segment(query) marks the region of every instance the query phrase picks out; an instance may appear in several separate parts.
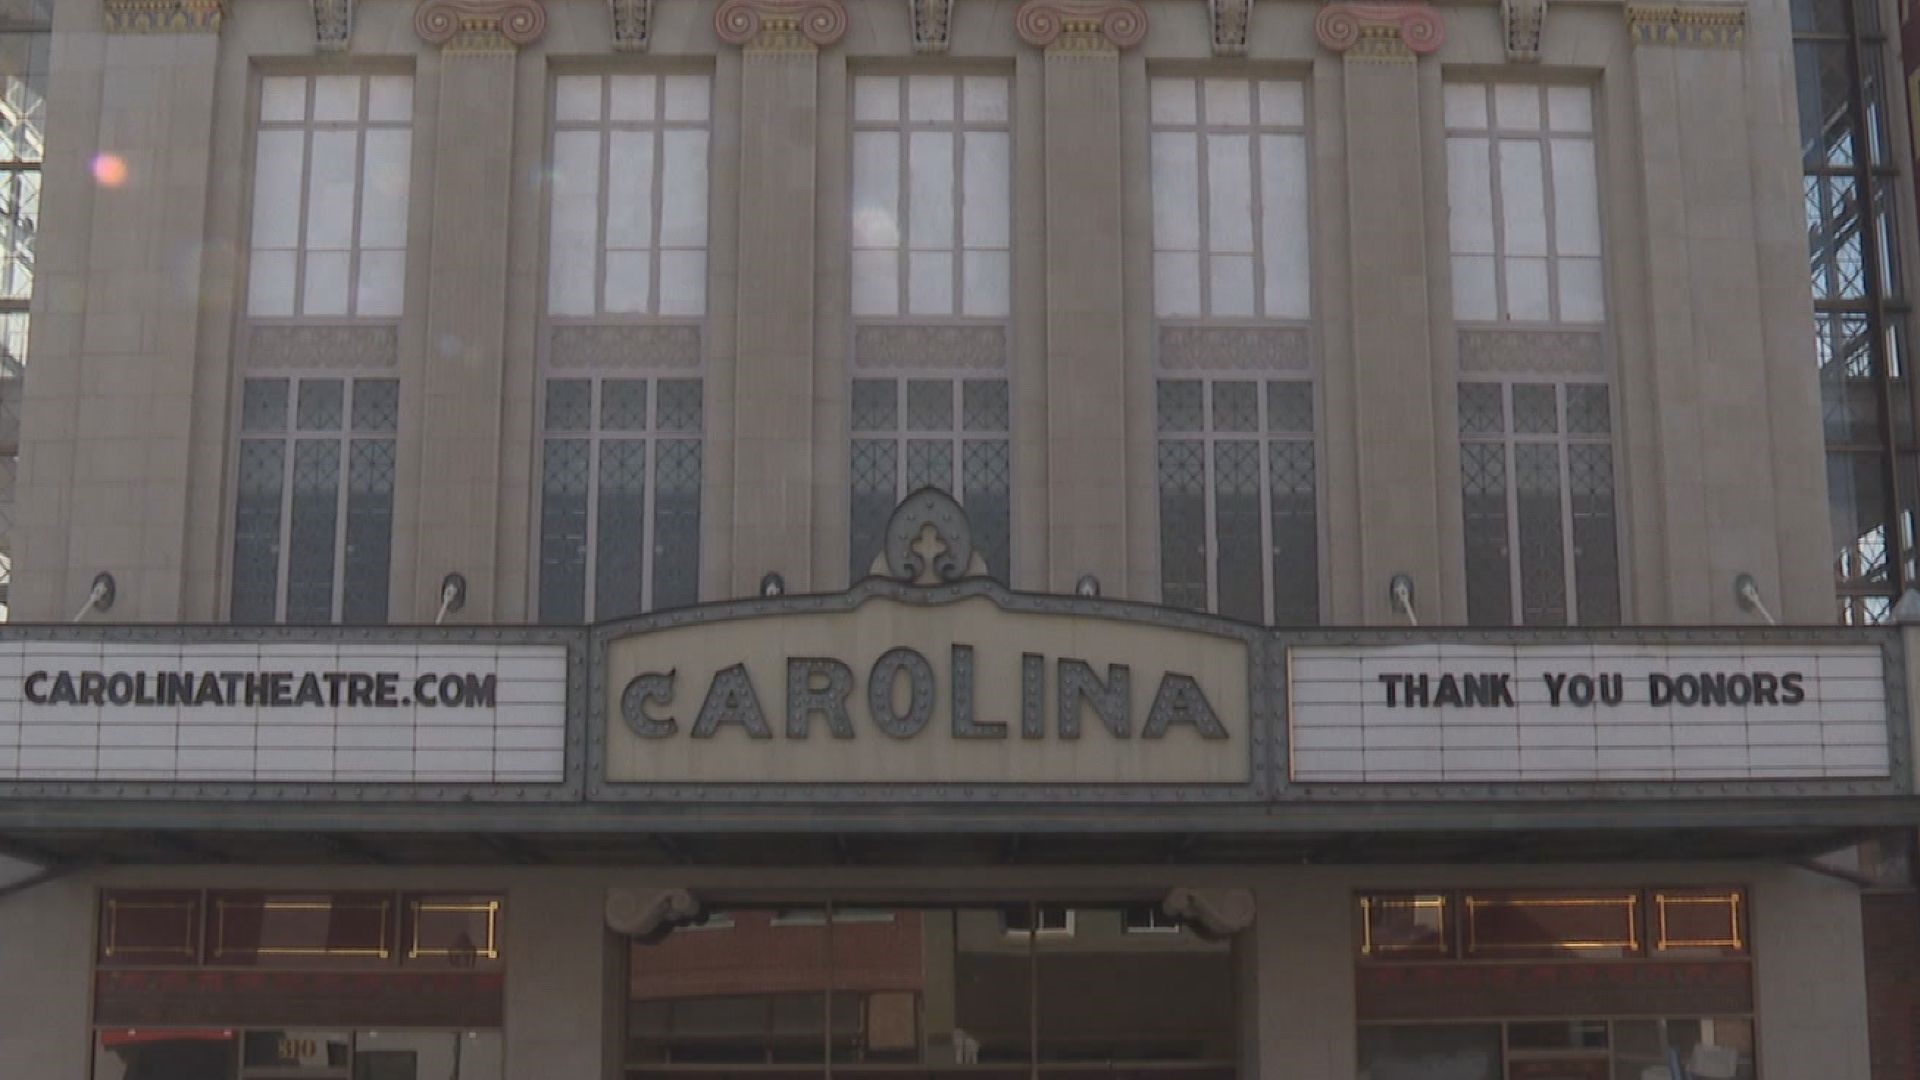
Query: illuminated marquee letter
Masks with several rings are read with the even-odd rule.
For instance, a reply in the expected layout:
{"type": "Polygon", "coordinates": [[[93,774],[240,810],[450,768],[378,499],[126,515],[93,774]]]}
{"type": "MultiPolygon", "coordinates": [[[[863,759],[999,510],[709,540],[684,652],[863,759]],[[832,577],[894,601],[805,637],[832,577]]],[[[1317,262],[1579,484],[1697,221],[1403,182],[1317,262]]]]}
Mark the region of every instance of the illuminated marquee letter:
{"type": "Polygon", "coordinates": [[[1082,701],[1090,705],[1110,733],[1117,738],[1129,738],[1131,734],[1130,703],[1130,668],[1125,665],[1108,665],[1108,679],[1104,684],[1084,660],[1062,658],[1057,665],[1057,722],[1060,739],[1077,739],[1080,734],[1080,716],[1082,701]]]}
{"type": "Polygon", "coordinates": [[[810,732],[810,719],[816,713],[825,717],[832,736],[837,739],[852,739],[855,733],[847,707],[847,701],[854,689],[853,675],[848,665],[836,659],[789,658],[787,667],[786,736],[791,739],[806,739],[810,732]]]}
{"type": "Polygon", "coordinates": [[[669,706],[673,700],[675,671],[664,673],[648,673],[637,676],[628,683],[621,696],[621,714],[628,728],[638,737],[652,739],[672,736],[678,731],[677,720],[672,717],[657,719],[648,714],[647,706],[650,701],[669,706]]]}
{"type": "Polygon", "coordinates": [[[1223,740],[1229,736],[1195,679],[1188,675],[1171,673],[1163,676],[1141,736],[1147,739],[1163,738],[1171,725],[1178,723],[1192,725],[1204,739],[1223,740]]]}
{"type": "Polygon", "coordinates": [[[768,739],[772,737],[750,677],[743,664],[735,664],[716,673],[691,733],[692,737],[702,739],[711,738],[722,723],[739,723],[752,739],[768,739]]]}
{"type": "Polygon", "coordinates": [[[897,647],[882,655],[874,664],[869,675],[868,696],[873,722],[883,733],[898,739],[912,738],[922,730],[931,719],[934,705],[935,685],[931,666],[924,656],[909,648],[897,647]],[[897,678],[903,674],[909,679],[910,698],[906,715],[897,714],[893,706],[893,691],[897,678]]]}

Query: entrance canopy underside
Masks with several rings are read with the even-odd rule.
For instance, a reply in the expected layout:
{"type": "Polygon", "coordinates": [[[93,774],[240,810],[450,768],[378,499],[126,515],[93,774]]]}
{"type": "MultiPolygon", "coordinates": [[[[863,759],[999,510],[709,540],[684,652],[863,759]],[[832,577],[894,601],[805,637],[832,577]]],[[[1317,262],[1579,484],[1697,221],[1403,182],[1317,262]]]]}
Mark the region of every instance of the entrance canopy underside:
{"type": "Polygon", "coordinates": [[[1182,807],[1020,811],[1016,806],[962,814],[954,808],[869,807],[857,813],[705,807],[699,812],[554,813],[543,807],[346,808],[331,806],[278,806],[264,816],[221,805],[10,804],[0,807],[0,854],[46,866],[175,864],[548,865],[913,865],[1346,864],[1655,861],[1808,857],[1847,846],[1883,830],[1917,823],[1910,802],[1844,802],[1664,805],[1627,815],[1619,807],[1555,808],[1473,805],[1311,808],[1286,807],[1286,820],[1262,813],[1197,812],[1182,807]]]}

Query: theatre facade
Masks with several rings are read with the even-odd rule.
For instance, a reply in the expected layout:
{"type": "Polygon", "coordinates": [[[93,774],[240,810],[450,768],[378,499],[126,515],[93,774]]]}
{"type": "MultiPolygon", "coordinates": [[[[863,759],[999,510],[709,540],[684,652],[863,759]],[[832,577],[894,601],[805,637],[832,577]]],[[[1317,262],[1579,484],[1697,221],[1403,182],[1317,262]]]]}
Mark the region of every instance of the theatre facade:
{"type": "Polygon", "coordinates": [[[1867,0],[1684,3],[1136,0],[24,0],[0,6],[0,499],[9,618],[0,635],[0,1078],[31,1080],[1892,1080],[1916,1076],[1920,915],[1909,854],[1920,817],[1913,726],[1920,624],[1907,278],[1917,251],[1904,10],[1867,0]]]}

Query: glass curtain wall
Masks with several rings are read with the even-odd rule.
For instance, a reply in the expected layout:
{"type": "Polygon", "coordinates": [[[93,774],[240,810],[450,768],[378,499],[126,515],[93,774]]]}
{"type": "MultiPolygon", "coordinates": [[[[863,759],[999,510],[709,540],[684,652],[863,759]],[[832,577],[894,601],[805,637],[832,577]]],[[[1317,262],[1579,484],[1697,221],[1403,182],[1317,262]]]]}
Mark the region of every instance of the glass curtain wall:
{"type": "Polygon", "coordinates": [[[1898,253],[1897,186],[1901,172],[1892,148],[1887,35],[1878,0],[1792,0],[1807,235],[1828,470],[1833,564],[1840,622],[1859,625],[1884,620],[1898,595],[1915,582],[1915,471],[1920,462],[1907,352],[1908,292],[1898,253]]]}
{"type": "Polygon", "coordinates": [[[5,0],[0,3],[0,622],[7,618],[22,393],[29,338],[29,306],[35,271],[34,255],[44,143],[52,0],[5,0]]]}

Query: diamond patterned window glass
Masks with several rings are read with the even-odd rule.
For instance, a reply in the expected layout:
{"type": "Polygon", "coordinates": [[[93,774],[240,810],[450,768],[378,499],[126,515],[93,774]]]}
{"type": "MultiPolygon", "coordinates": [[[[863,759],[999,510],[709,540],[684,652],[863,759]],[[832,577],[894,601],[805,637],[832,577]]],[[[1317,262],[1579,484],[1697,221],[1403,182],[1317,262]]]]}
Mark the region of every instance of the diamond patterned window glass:
{"type": "Polygon", "coordinates": [[[1169,605],[1207,610],[1258,624],[1311,625],[1319,623],[1319,538],[1313,383],[1305,379],[1163,379],[1158,383],[1160,540],[1162,601],[1169,605]]]}
{"type": "Polygon", "coordinates": [[[1469,620],[1476,625],[1611,625],[1621,619],[1618,549],[1607,385],[1601,383],[1471,382],[1458,387],[1462,437],[1461,482],[1469,620]]]}
{"type": "Polygon", "coordinates": [[[1010,555],[1011,465],[1009,386],[1005,379],[916,377],[864,378],[853,380],[851,462],[849,575],[852,582],[867,577],[880,550],[886,522],[901,499],[919,488],[934,487],[952,494],[968,509],[976,549],[986,561],[989,575],[1007,581],[1010,555]]]}
{"type": "Polygon", "coordinates": [[[702,73],[613,75],[563,74],[555,78],[553,140],[548,211],[547,313],[552,317],[625,317],[696,318],[706,313],[711,76],[702,73]]]}
{"type": "Polygon", "coordinates": [[[398,384],[392,379],[353,380],[326,378],[244,380],[241,390],[241,428],[236,477],[235,541],[230,614],[235,622],[353,623],[379,624],[387,619],[394,491],[398,384]]]}
{"type": "Polygon", "coordinates": [[[370,433],[389,433],[397,431],[399,411],[399,381],[392,379],[361,379],[355,381],[353,387],[352,428],[355,432],[370,433]]]}
{"type": "Polygon", "coordinates": [[[701,379],[625,377],[547,379],[536,593],[542,623],[602,621],[698,602],[703,384],[701,379]]]}
{"type": "Polygon", "coordinates": [[[306,317],[390,319],[403,313],[412,147],[412,79],[404,75],[268,75],[261,78],[259,119],[255,137],[252,209],[248,258],[247,313],[254,318],[306,317]]]}

